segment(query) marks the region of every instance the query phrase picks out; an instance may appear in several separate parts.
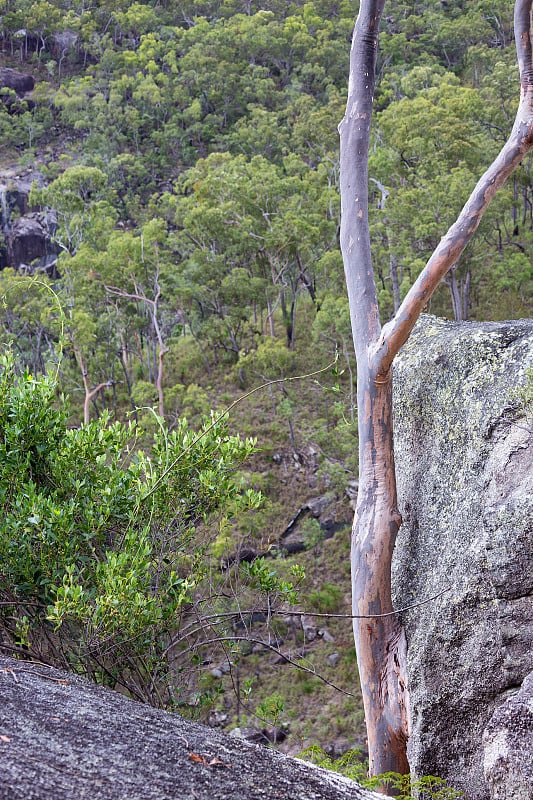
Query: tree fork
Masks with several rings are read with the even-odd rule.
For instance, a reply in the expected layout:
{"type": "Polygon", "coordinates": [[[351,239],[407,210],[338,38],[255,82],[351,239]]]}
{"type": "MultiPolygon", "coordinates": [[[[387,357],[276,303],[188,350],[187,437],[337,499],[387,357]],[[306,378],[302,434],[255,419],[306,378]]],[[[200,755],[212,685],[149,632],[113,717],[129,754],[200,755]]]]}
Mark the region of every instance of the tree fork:
{"type": "MultiPolygon", "coordinates": [[[[379,27],[385,0],[361,0],[351,47],[348,97],[345,115],[340,125],[341,242],[358,370],[359,491],[352,536],[352,586],[354,614],[380,614],[392,612],[391,585],[391,560],[401,519],[397,508],[392,419],[392,367],[395,356],[408,338],[420,314],[444,276],[454,266],[477,229],[485,211],[497,191],[533,146],[533,37],[531,13],[533,0],[516,0],[514,8],[514,29],[521,88],[519,107],[509,139],[475,187],[458,218],[445,235],[391,321],[381,328],[371,254],[368,218],[368,153],[376,68],[379,27]]],[[[354,620],[354,635],[365,710],[371,774],[388,771],[409,772],[406,748],[409,731],[409,702],[406,681],[406,646],[404,633],[395,616],[370,620],[354,620]]]]}

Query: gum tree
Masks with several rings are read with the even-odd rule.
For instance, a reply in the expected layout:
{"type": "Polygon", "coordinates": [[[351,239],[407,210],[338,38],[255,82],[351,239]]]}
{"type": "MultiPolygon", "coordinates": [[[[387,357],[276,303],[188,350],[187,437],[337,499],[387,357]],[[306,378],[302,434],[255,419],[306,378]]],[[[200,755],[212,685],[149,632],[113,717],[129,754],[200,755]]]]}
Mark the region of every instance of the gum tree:
{"type": "Polygon", "coordinates": [[[358,371],[358,410],[360,483],[352,536],[352,587],[354,623],[354,634],[365,709],[371,775],[391,770],[404,773],[409,771],[406,749],[409,730],[408,692],[406,682],[406,644],[404,632],[393,612],[391,593],[391,561],[397,533],[402,521],[397,505],[392,419],[392,369],[395,356],[408,338],[420,314],[442,279],[456,264],[496,192],[533,146],[533,59],[532,0],[516,0],[514,7],[514,27],[521,88],[519,105],[512,131],[502,150],[478,182],[458,217],[441,241],[391,321],[381,327],[372,262],[368,218],[368,154],[380,20],[386,0],[362,0],[352,39],[347,108],[339,127],[341,150],[341,240],[358,371]]]}

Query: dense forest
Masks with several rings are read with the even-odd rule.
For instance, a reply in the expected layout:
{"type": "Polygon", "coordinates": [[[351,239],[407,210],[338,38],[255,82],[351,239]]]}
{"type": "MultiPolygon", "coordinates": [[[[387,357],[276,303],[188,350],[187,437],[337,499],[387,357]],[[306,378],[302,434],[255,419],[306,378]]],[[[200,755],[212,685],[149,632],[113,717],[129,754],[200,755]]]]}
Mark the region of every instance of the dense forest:
{"type": "MultiPolygon", "coordinates": [[[[354,398],[355,364],[339,245],[338,128],[346,103],[349,48],[357,5],[347,0],[313,0],[307,3],[250,0],[133,2],[126,0],[0,0],[0,217],[0,335],[3,347],[14,355],[3,376],[57,374],[55,396],[69,395],[69,407],[57,423],[73,430],[90,421],[139,424],[136,445],[161,447],[161,418],[186,450],[191,445],[183,418],[193,431],[209,428],[210,409],[220,412],[243,396],[230,415],[229,428],[257,444],[231,438],[226,460],[236,459],[240,468],[231,480],[249,488],[248,500],[218,530],[211,557],[279,552],[298,528],[301,572],[290,561],[274,580],[264,560],[249,568],[248,581],[288,601],[294,588],[284,570],[303,584],[302,609],[340,611],[349,589],[346,542],[330,535],[350,521],[349,494],[357,468],[354,398]],[[329,511],[315,514],[307,503],[318,496],[329,511]],[[250,396],[252,387],[274,381],[250,396]]],[[[383,317],[395,311],[479,177],[506,139],[515,114],[517,74],[509,0],[390,0],[383,24],[370,168],[373,253],[383,317]]],[[[457,320],[515,318],[533,315],[533,177],[528,157],[492,204],[474,241],[431,300],[429,312],[457,320]]],[[[356,697],[325,701],[316,677],[303,672],[299,692],[316,698],[315,725],[294,723],[300,741],[325,742],[336,735],[350,738],[363,717],[356,697]]],[[[257,708],[277,723],[293,699],[272,679],[261,684],[256,663],[239,685],[237,707],[218,706],[223,724],[241,721],[241,701],[256,680],[257,708]]],[[[304,655],[332,681],[353,690],[354,663],[350,625],[334,630],[342,665],[310,647],[304,655]]],[[[216,667],[207,672],[211,701],[228,676],[216,667]]],[[[108,443],[124,458],[125,435],[114,428],[108,443]]],[[[136,477],[123,476],[124,503],[132,502],[136,477]]],[[[79,446],[101,458],[103,446],[88,438],[79,446]]],[[[189,514],[196,522],[220,505],[217,501],[189,514]]]]}

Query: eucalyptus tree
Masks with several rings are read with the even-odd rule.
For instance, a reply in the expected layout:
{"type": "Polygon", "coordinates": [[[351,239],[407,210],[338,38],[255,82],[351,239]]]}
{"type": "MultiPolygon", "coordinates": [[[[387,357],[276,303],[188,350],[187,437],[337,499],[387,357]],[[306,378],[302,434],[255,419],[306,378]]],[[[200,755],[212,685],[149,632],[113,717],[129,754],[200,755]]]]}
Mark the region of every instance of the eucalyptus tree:
{"type": "Polygon", "coordinates": [[[39,206],[45,211],[44,218],[51,238],[59,249],[58,267],[61,277],[58,288],[68,321],[66,329],[74,358],[63,360],[62,375],[74,383],[76,393],[83,393],[83,419],[89,423],[91,405],[97,409],[97,399],[105,400],[103,390],[114,386],[113,354],[116,349],[116,330],[108,312],[105,294],[98,279],[99,271],[103,267],[102,257],[112,230],[117,220],[117,215],[107,198],[107,175],[99,168],[76,165],[66,169],[46,187],[39,188],[34,185],[30,193],[30,203],[39,206]]]}
{"type": "MultiPolygon", "coordinates": [[[[159,416],[164,418],[164,360],[169,350],[167,339],[173,324],[164,318],[162,307],[164,296],[164,286],[170,267],[166,258],[165,246],[167,235],[165,223],[159,219],[152,219],[141,228],[140,235],[134,235],[129,232],[117,232],[111,237],[106,259],[108,268],[104,276],[107,298],[115,298],[126,307],[126,318],[128,314],[127,305],[141,319],[141,326],[136,339],[139,343],[137,356],[146,367],[148,375],[156,390],[159,416]],[[142,347],[143,338],[147,342],[142,347]]],[[[128,354],[134,350],[125,340],[125,330],[121,338],[121,354],[124,372],[127,376],[128,354]]],[[[131,378],[127,377],[128,383],[131,387],[131,378]]]]}
{"type": "Polygon", "coordinates": [[[358,367],[359,492],[352,537],[352,577],[354,634],[366,717],[371,774],[409,770],[406,745],[409,734],[409,701],[406,674],[406,644],[404,632],[393,610],[391,595],[391,560],[401,519],[397,502],[392,421],[392,370],[394,358],[409,336],[420,314],[445,275],[456,265],[494,195],[533,146],[533,59],[532,0],[514,0],[514,28],[521,89],[517,114],[508,140],[476,185],[458,217],[441,240],[393,318],[383,328],[380,323],[376,285],[372,264],[368,214],[368,157],[380,22],[386,0],[362,0],[354,29],[350,60],[350,73],[346,113],[339,127],[341,144],[341,242],[351,313],[351,320],[358,367]]]}
{"type": "Polygon", "coordinates": [[[241,349],[250,345],[253,336],[266,331],[275,336],[274,312],[280,309],[288,347],[293,348],[296,334],[297,301],[304,291],[317,306],[316,280],[320,259],[335,246],[336,221],[330,209],[330,193],[321,171],[311,170],[298,156],[287,156],[282,169],[261,156],[250,159],[225,153],[213,153],[185,173],[179,185],[180,196],[165,198],[175,208],[174,217],[178,229],[173,240],[181,261],[180,269],[190,291],[191,309],[189,316],[196,316],[200,338],[207,340],[215,350],[226,350],[236,360],[241,349]]]}
{"type": "MultiPolygon", "coordinates": [[[[481,123],[483,116],[483,99],[478,89],[462,86],[455,75],[432,67],[414,66],[401,80],[399,88],[403,96],[389,104],[376,118],[377,136],[383,144],[370,156],[370,173],[372,177],[375,210],[369,214],[373,241],[381,239],[383,252],[375,255],[375,265],[382,284],[388,289],[397,311],[401,296],[409,289],[439,240],[443,225],[449,224],[460,210],[463,186],[473,184],[489,148],[495,146],[486,136],[481,123]]],[[[467,319],[472,265],[481,259],[473,257],[470,264],[463,264],[460,277],[454,269],[450,274],[449,287],[455,319],[467,319]]]]}

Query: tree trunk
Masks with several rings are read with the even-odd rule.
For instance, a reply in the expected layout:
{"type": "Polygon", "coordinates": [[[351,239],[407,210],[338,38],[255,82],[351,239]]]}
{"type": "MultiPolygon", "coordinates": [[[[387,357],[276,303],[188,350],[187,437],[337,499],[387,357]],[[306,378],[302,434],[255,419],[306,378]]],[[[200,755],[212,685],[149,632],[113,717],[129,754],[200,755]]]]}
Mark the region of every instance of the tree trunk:
{"type": "Polygon", "coordinates": [[[461,292],[459,284],[457,280],[456,271],[456,264],[450,270],[448,276],[444,279],[450,290],[454,320],[459,322],[463,320],[463,306],[461,292]]]}
{"type": "Polygon", "coordinates": [[[392,287],[393,303],[394,313],[397,312],[401,304],[400,282],[398,272],[398,260],[395,254],[393,253],[389,233],[387,228],[387,237],[389,253],[390,274],[392,287]]]}
{"type": "Polygon", "coordinates": [[[408,704],[405,674],[405,638],[395,616],[379,616],[392,612],[390,571],[392,555],[401,519],[397,507],[392,430],[392,385],[390,368],[382,375],[372,362],[372,344],[378,340],[381,330],[371,256],[368,220],[368,151],[379,24],[384,0],[362,2],[355,27],[351,53],[349,97],[345,116],[340,126],[341,147],[341,246],[344,261],[357,363],[359,450],[359,490],[352,536],[352,603],[354,615],[376,614],[375,619],[355,618],[353,628],[366,720],[371,775],[392,771],[405,773],[409,771],[406,754],[408,704]]]}
{"type": "Polygon", "coordinates": [[[150,378],[154,383],[158,397],[158,412],[160,417],[164,419],[164,391],[163,387],[164,363],[164,357],[169,351],[165,344],[160,325],[158,304],[161,296],[161,291],[159,280],[158,249],[155,244],[156,272],[154,279],[154,298],[148,298],[142,289],[135,284],[136,292],[127,292],[112,286],[105,286],[106,292],[110,295],[131,299],[144,303],[148,307],[151,319],[152,339],[152,348],[147,347],[147,358],[150,378]],[[149,357],[153,356],[153,360],[149,357]]]}
{"type": "Polygon", "coordinates": [[[91,389],[87,370],[80,350],[74,347],[74,351],[76,359],[82,375],[85,395],[84,400],[84,424],[89,424],[90,420],[90,405],[96,395],[104,388],[111,387],[112,385],[112,381],[102,382],[95,387],[91,389]]]}
{"type": "Polygon", "coordinates": [[[405,667],[406,645],[402,628],[393,613],[391,597],[391,559],[401,519],[397,506],[392,423],[392,363],[410,334],[420,314],[446,273],[455,265],[478,226],[485,211],[496,192],[533,146],[533,71],[531,13],[532,0],[515,0],[515,35],[521,82],[520,104],[510,138],[499,155],[479,181],[455,223],[445,235],[391,321],[381,328],[371,255],[368,216],[368,153],[379,26],[385,0],[362,0],[355,25],[350,58],[350,74],[346,112],[340,126],[341,243],[358,369],[359,491],[352,536],[353,615],[375,615],[369,619],[354,618],[354,634],[365,709],[371,775],[386,771],[409,772],[406,750],[409,719],[405,667]]]}
{"type": "Polygon", "coordinates": [[[406,751],[408,731],[408,699],[405,674],[405,635],[394,615],[369,619],[368,615],[388,614],[393,611],[391,592],[391,561],[401,517],[397,508],[397,502],[392,431],[392,377],[390,372],[385,380],[378,380],[367,360],[363,359],[358,368],[359,467],[360,471],[358,498],[352,536],[352,614],[364,617],[354,619],[353,627],[367,727],[371,775],[391,771],[409,773],[406,751]]]}
{"type": "Polygon", "coordinates": [[[267,299],[267,319],[269,326],[269,333],[272,338],[276,337],[275,336],[275,329],[273,316],[274,312],[274,309],[270,300],[271,299],[267,299]]]}

